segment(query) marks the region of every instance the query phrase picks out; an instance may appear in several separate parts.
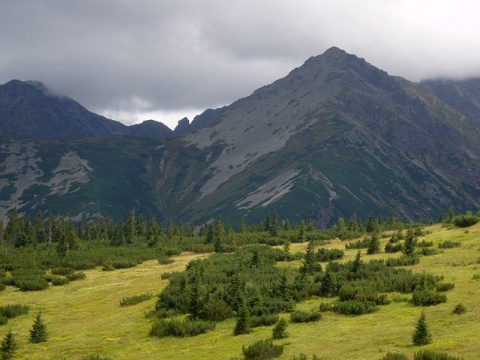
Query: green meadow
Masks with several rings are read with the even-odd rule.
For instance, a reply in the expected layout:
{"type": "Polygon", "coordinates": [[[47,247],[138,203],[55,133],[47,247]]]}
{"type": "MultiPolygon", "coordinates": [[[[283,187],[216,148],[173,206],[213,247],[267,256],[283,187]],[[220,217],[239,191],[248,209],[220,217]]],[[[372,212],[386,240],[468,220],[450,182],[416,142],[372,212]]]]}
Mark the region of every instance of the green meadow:
{"type": "MultiPolygon", "coordinates": [[[[9,285],[0,295],[0,305],[21,304],[30,306],[29,313],[9,320],[7,324],[0,327],[1,339],[10,329],[14,334],[19,347],[14,358],[23,359],[81,359],[88,358],[129,359],[243,359],[242,348],[259,340],[271,338],[273,326],[255,327],[249,334],[234,336],[235,318],[218,323],[213,331],[194,337],[177,338],[173,337],[159,338],[148,336],[152,320],[146,315],[154,309],[157,296],[169,283],[161,274],[174,271],[183,271],[190,261],[210,255],[182,252],[171,264],[163,265],[156,260],[146,261],[132,268],[104,272],[100,267],[84,271],[86,278],[61,286],[51,286],[42,291],[26,292],[9,285]],[[29,333],[36,316],[40,311],[49,335],[48,342],[36,344],[29,343],[29,333]],[[153,298],[130,306],[120,306],[120,300],[146,293],[154,294],[153,298]]],[[[415,352],[426,349],[445,353],[465,359],[477,359],[480,353],[480,231],[480,223],[468,228],[445,227],[437,224],[425,228],[426,232],[419,240],[431,241],[439,253],[421,257],[419,263],[408,268],[417,273],[423,272],[444,277],[444,282],[456,284],[454,288],[446,292],[447,302],[435,306],[417,307],[410,302],[411,294],[389,293],[390,304],[380,306],[380,310],[367,315],[349,316],[323,311],[321,320],[309,323],[291,323],[289,314],[280,314],[288,323],[288,338],[273,341],[285,345],[280,359],[291,359],[305,353],[309,360],[314,354],[320,359],[381,359],[388,353],[404,353],[412,360],[415,352]],[[433,340],[430,344],[419,347],[411,343],[417,320],[423,311],[433,340]],[[445,241],[459,242],[459,247],[439,249],[437,245],[445,241]],[[464,314],[458,315],[452,312],[458,303],[467,308],[464,314]]],[[[322,246],[328,249],[343,249],[345,256],[340,262],[354,260],[358,250],[344,248],[347,242],[336,239],[322,246]]],[[[334,302],[333,298],[313,297],[296,305],[296,310],[318,310],[321,303],[334,302]]],[[[365,249],[361,250],[363,261],[399,256],[399,253],[387,254],[382,251],[389,238],[387,233],[381,240],[381,253],[367,256],[365,249]]],[[[306,243],[290,245],[290,253],[305,251],[306,243]]],[[[281,263],[276,266],[301,266],[300,260],[281,263]]]]}

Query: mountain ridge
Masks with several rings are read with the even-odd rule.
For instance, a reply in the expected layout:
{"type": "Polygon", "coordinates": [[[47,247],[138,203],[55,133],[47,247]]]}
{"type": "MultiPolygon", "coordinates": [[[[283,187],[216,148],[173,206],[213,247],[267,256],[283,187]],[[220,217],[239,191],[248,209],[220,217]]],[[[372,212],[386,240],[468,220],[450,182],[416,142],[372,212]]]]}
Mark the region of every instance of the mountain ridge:
{"type": "Polygon", "coordinates": [[[337,48],[331,48],[323,54],[310,58],[285,76],[222,108],[206,110],[191,122],[183,118],[176,129],[176,136],[151,138],[126,137],[121,134],[100,139],[90,138],[34,143],[5,142],[0,148],[0,208],[5,216],[15,203],[20,213],[31,214],[37,211],[75,212],[72,216],[85,219],[100,215],[118,218],[132,208],[144,215],[201,225],[220,215],[235,226],[242,219],[256,221],[269,212],[277,212],[280,219],[309,219],[320,227],[328,225],[340,217],[378,215],[394,212],[409,220],[427,220],[450,208],[460,211],[476,209],[480,204],[480,146],[477,140],[480,136],[480,127],[472,117],[442,100],[424,87],[376,68],[365,60],[337,48]],[[59,195],[62,180],[68,190],[59,195]],[[17,164],[16,171],[9,171],[9,164],[17,164]]]}

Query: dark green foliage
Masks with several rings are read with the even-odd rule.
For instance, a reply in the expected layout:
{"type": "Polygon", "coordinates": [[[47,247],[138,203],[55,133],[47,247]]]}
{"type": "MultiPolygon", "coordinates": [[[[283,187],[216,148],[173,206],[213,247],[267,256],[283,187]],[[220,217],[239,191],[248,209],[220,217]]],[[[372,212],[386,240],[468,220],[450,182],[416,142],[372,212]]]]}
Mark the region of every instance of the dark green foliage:
{"type": "Polygon", "coordinates": [[[82,272],[76,272],[66,275],[66,278],[70,281],[82,280],[86,278],[86,274],[82,272]]]}
{"type": "Polygon", "coordinates": [[[13,358],[17,349],[18,349],[18,344],[12,331],[10,330],[5,336],[1,342],[0,351],[0,359],[3,360],[9,360],[13,358]]]}
{"type": "Polygon", "coordinates": [[[220,299],[210,299],[206,304],[205,308],[203,310],[202,315],[204,319],[211,321],[222,321],[227,319],[233,317],[234,313],[232,309],[230,308],[224,300],[220,299]]]}
{"type": "Polygon", "coordinates": [[[319,312],[315,311],[295,311],[290,314],[290,320],[294,323],[299,323],[312,322],[321,320],[322,316],[323,315],[319,312]]]}
{"type": "Polygon", "coordinates": [[[432,290],[426,289],[416,289],[412,294],[412,303],[416,306],[430,306],[435,305],[446,302],[447,298],[445,294],[436,292],[432,290]]]}
{"type": "Polygon", "coordinates": [[[312,274],[316,272],[321,271],[321,265],[317,263],[316,257],[314,251],[314,245],[312,241],[310,241],[307,246],[306,252],[304,256],[303,263],[299,271],[303,274],[312,274]]]}
{"type": "Polygon", "coordinates": [[[403,244],[403,243],[398,242],[394,243],[390,241],[386,243],[384,251],[386,252],[384,253],[390,253],[403,252],[404,247],[403,244]]]}
{"type": "Polygon", "coordinates": [[[70,268],[64,267],[62,267],[52,268],[51,273],[54,275],[58,275],[65,276],[70,275],[74,273],[74,270],[70,268]]]}
{"type": "Polygon", "coordinates": [[[150,300],[153,296],[153,294],[147,292],[147,293],[142,294],[124,298],[120,301],[120,306],[123,307],[128,306],[135,305],[142,302],[150,300]]]}
{"type": "Polygon", "coordinates": [[[431,350],[423,350],[415,353],[413,359],[416,360],[462,360],[462,358],[461,357],[451,356],[447,354],[442,352],[438,352],[431,350]]]}
{"type": "Polygon", "coordinates": [[[102,267],[102,271],[111,271],[115,270],[112,260],[109,258],[107,258],[103,264],[102,267]]]}
{"type": "Polygon", "coordinates": [[[426,345],[432,342],[431,333],[430,335],[426,321],[426,317],[424,313],[422,312],[417,322],[417,324],[412,338],[413,342],[414,345],[419,346],[426,345]]]}
{"type": "Polygon", "coordinates": [[[415,253],[415,249],[417,241],[417,239],[414,230],[411,228],[407,230],[407,233],[404,242],[403,254],[408,257],[413,257],[415,253]]]}
{"type": "Polygon", "coordinates": [[[461,245],[460,242],[456,242],[448,240],[447,240],[438,244],[438,248],[445,249],[459,247],[461,245]]]}
{"type": "Polygon", "coordinates": [[[7,304],[9,305],[1,306],[0,309],[0,316],[3,316],[9,319],[12,319],[16,317],[21,315],[28,314],[29,310],[29,306],[25,305],[15,304],[7,304]]]}
{"type": "Polygon", "coordinates": [[[389,352],[381,359],[384,360],[408,360],[408,358],[405,354],[401,353],[393,353],[389,352]]]}
{"type": "Polygon", "coordinates": [[[63,276],[51,276],[50,278],[52,285],[56,286],[60,286],[68,284],[70,282],[69,279],[63,276]]]}
{"type": "Polygon", "coordinates": [[[247,347],[243,346],[242,348],[242,352],[245,360],[256,360],[271,359],[276,358],[282,355],[283,351],[284,345],[274,345],[271,339],[264,340],[259,340],[252,344],[247,347]]]}
{"type": "Polygon", "coordinates": [[[346,244],[345,243],[345,248],[348,249],[367,249],[371,239],[367,237],[366,236],[363,240],[359,240],[354,242],[350,242],[346,244]]]}
{"type": "Polygon", "coordinates": [[[238,311],[238,314],[236,324],[234,330],[234,335],[240,335],[249,333],[251,328],[250,321],[250,316],[247,307],[245,303],[245,300],[243,300],[238,311]]]}
{"type": "Polygon", "coordinates": [[[378,311],[378,307],[375,303],[370,301],[352,300],[343,301],[339,302],[334,306],[333,310],[338,313],[346,315],[359,315],[372,313],[378,311]]]}
{"type": "Polygon", "coordinates": [[[253,328],[261,326],[269,326],[273,325],[277,323],[279,319],[278,315],[268,314],[263,314],[258,316],[256,315],[251,315],[249,319],[250,323],[250,327],[253,328]]]}
{"type": "Polygon", "coordinates": [[[389,258],[385,261],[386,266],[392,267],[399,266],[412,266],[418,264],[420,260],[418,256],[401,256],[397,258],[389,258]]]}
{"type": "Polygon", "coordinates": [[[272,338],[275,339],[280,339],[287,338],[288,336],[288,334],[286,330],[288,325],[286,321],[284,319],[280,319],[275,326],[272,331],[272,338]]]}
{"type": "Polygon", "coordinates": [[[436,290],[440,292],[443,292],[451,290],[455,287],[455,284],[453,283],[439,283],[437,284],[436,285],[436,290]]]}
{"type": "Polygon", "coordinates": [[[474,225],[480,221],[480,217],[477,215],[472,214],[471,212],[468,212],[464,215],[458,215],[454,217],[454,225],[458,227],[469,227],[474,225]]]}
{"type": "Polygon", "coordinates": [[[466,312],[466,308],[462,303],[458,303],[453,310],[452,313],[459,315],[464,314],[466,312]]]}
{"type": "Polygon", "coordinates": [[[373,233],[369,241],[368,242],[367,250],[367,254],[372,255],[370,254],[375,254],[380,252],[380,241],[378,233],[374,232],[376,233],[373,233]]]}
{"type": "Polygon", "coordinates": [[[344,253],[342,250],[338,249],[329,249],[321,248],[317,251],[316,256],[316,260],[321,262],[325,262],[342,259],[344,257],[344,253]]]}
{"type": "Polygon", "coordinates": [[[30,331],[30,336],[29,341],[32,343],[37,343],[46,342],[48,339],[48,335],[47,331],[46,326],[43,322],[41,315],[41,313],[38,313],[36,317],[31,330],[30,331]]]}
{"type": "Polygon", "coordinates": [[[158,259],[158,263],[161,265],[166,265],[174,263],[174,259],[165,255],[160,255],[158,259]]]}
{"type": "Polygon", "coordinates": [[[149,333],[150,336],[161,337],[166,337],[170,336],[179,337],[185,337],[196,336],[205,333],[214,329],[215,327],[215,323],[201,320],[190,320],[188,319],[183,321],[172,319],[174,320],[156,320],[153,325],[149,333]]]}

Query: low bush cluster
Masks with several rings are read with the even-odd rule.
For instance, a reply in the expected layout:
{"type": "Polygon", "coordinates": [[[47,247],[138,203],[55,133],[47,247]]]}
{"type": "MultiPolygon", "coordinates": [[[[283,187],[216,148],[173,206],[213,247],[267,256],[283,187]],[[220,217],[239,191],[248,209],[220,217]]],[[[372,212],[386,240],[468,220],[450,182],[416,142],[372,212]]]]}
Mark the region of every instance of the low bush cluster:
{"type": "Polygon", "coordinates": [[[268,339],[264,340],[260,340],[246,347],[244,346],[242,347],[242,351],[245,360],[256,360],[271,359],[279,357],[283,354],[284,345],[275,345],[272,340],[268,339]]]}
{"type": "Polygon", "coordinates": [[[179,337],[187,337],[194,336],[205,333],[214,329],[215,327],[215,323],[207,321],[199,320],[186,320],[182,321],[174,319],[172,320],[158,320],[154,322],[150,331],[149,335],[157,337],[166,337],[170,336],[179,337]]]}
{"type": "Polygon", "coordinates": [[[277,323],[279,319],[278,315],[269,314],[269,315],[263,314],[265,315],[256,316],[254,315],[249,317],[250,323],[251,328],[262,326],[269,326],[273,325],[277,323]]]}
{"type": "Polygon", "coordinates": [[[416,289],[412,294],[412,303],[416,306],[429,306],[436,305],[441,303],[445,303],[447,301],[447,297],[445,294],[437,292],[432,290],[424,289],[416,289]]]}
{"type": "Polygon", "coordinates": [[[4,325],[8,323],[8,319],[12,319],[18,316],[26,314],[29,312],[29,306],[25,305],[15,304],[7,304],[9,305],[0,306],[0,325],[4,325]]]}
{"type": "Polygon", "coordinates": [[[316,311],[295,311],[290,314],[290,320],[294,323],[303,323],[310,322],[319,321],[322,317],[321,313],[316,311]]]}
{"type": "Polygon", "coordinates": [[[343,251],[339,249],[329,249],[321,248],[317,251],[316,256],[316,261],[325,262],[341,259],[344,257],[344,251],[343,251]]]}
{"type": "Polygon", "coordinates": [[[461,245],[460,242],[450,241],[449,239],[438,244],[438,248],[445,249],[459,247],[461,245]]]}
{"type": "Polygon", "coordinates": [[[150,300],[153,296],[153,294],[147,292],[147,293],[142,294],[124,298],[120,301],[120,306],[123,307],[128,306],[135,305],[142,302],[150,300]]]}

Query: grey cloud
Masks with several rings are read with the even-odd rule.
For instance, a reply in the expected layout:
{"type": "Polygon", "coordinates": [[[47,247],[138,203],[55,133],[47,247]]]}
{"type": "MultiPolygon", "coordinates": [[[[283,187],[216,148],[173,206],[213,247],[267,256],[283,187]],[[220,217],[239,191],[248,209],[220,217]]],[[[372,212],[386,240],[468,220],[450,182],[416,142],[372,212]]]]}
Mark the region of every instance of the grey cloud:
{"type": "Polygon", "coordinates": [[[4,83],[14,78],[40,80],[55,91],[64,93],[94,111],[131,113],[176,112],[186,109],[203,109],[227,104],[284,75],[310,57],[321,53],[331,46],[337,46],[365,58],[371,63],[393,74],[416,80],[426,77],[445,76],[480,76],[480,24],[469,14],[478,14],[480,9],[475,1],[367,1],[343,0],[333,1],[301,0],[294,2],[267,0],[245,1],[199,0],[146,1],[108,0],[98,1],[18,0],[0,2],[0,41],[2,48],[0,59],[0,82],[4,83]]]}

